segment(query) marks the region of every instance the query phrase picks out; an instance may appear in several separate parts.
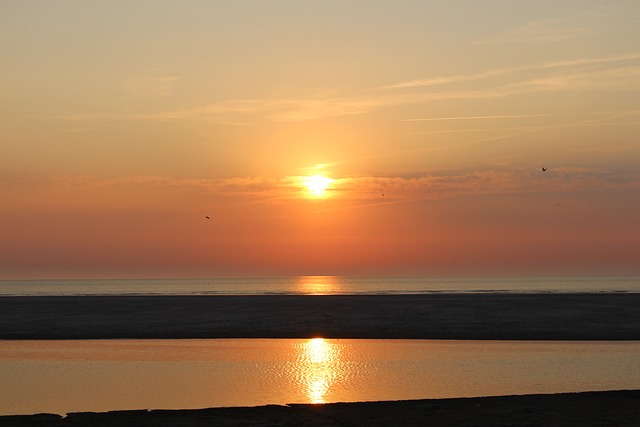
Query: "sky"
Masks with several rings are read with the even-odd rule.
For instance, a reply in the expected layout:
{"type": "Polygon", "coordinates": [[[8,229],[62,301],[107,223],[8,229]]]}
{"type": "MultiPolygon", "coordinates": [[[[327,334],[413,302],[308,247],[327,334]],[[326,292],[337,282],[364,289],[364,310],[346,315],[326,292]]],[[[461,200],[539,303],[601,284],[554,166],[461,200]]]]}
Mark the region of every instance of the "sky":
{"type": "Polygon", "coordinates": [[[236,277],[302,275],[458,276],[463,275],[640,275],[640,3],[634,0],[434,1],[329,0],[323,1],[86,0],[22,1],[0,0],[0,279],[179,277],[236,277]]]}

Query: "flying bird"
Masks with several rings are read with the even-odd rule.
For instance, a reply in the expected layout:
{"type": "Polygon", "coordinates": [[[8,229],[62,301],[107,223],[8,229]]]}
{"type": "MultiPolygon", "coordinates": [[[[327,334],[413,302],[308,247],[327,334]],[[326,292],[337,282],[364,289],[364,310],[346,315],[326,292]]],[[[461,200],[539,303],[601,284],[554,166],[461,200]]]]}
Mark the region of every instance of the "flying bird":
{"type": "Polygon", "coordinates": [[[543,173],[545,171],[547,171],[547,168],[543,167],[542,168],[543,173]]]}
{"type": "Polygon", "coordinates": [[[211,218],[208,216],[204,217],[208,220],[211,218]]]}

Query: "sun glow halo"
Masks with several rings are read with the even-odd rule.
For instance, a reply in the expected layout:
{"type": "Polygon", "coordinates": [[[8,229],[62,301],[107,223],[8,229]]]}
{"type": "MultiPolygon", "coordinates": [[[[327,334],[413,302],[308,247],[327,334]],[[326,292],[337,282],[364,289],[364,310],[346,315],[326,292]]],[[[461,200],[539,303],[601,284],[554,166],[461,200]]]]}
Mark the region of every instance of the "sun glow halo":
{"type": "Polygon", "coordinates": [[[311,196],[319,198],[325,196],[327,190],[333,181],[332,179],[321,175],[317,175],[309,177],[303,178],[303,185],[307,188],[308,192],[311,196]]]}

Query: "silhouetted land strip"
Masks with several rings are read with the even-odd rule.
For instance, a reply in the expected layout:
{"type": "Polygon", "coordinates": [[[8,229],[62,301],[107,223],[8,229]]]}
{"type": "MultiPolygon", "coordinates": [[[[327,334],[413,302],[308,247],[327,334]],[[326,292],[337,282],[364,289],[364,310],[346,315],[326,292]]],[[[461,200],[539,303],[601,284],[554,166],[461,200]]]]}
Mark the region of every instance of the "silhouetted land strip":
{"type": "Polygon", "coordinates": [[[285,406],[267,406],[248,408],[219,408],[191,410],[117,411],[102,413],[73,413],[64,418],[53,414],[0,417],[0,425],[7,427],[42,426],[54,427],[75,426],[107,427],[128,425],[142,426],[179,426],[188,427],[211,426],[321,426],[329,427],[385,426],[492,426],[640,426],[640,390],[630,391],[596,392],[452,399],[423,400],[388,402],[341,403],[320,405],[300,404],[285,406]]]}
{"type": "Polygon", "coordinates": [[[120,338],[304,338],[314,336],[337,338],[420,339],[571,340],[640,340],[640,294],[628,293],[562,294],[490,294],[369,295],[308,296],[292,295],[240,296],[98,296],[0,297],[0,339],[97,339],[120,338]]]}

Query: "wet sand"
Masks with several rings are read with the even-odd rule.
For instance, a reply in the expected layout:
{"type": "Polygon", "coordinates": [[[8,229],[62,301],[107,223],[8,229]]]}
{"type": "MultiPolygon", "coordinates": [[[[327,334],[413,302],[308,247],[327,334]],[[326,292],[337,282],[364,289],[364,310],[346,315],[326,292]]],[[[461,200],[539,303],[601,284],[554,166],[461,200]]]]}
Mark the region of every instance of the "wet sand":
{"type": "Polygon", "coordinates": [[[304,338],[318,336],[333,338],[404,339],[584,340],[640,340],[640,294],[624,293],[603,293],[599,294],[467,294],[310,296],[288,295],[234,296],[112,296],[0,297],[0,339],[222,338],[304,338]]]}
{"type": "Polygon", "coordinates": [[[46,414],[27,416],[0,416],[0,425],[7,427],[48,426],[54,427],[73,426],[111,427],[120,426],[178,426],[189,427],[212,426],[327,426],[344,427],[371,426],[447,426],[451,427],[466,426],[486,427],[503,426],[640,426],[640,390],[631,391],[597,392],[475,398],[422,400],[389,402],[342,403],[320,405],[302,404],[283,406],[267,406],[248,408],[219,408],[191,410],[117,411],[102,413],[73,413],[64,418],[58,415],[46,414]]]}

